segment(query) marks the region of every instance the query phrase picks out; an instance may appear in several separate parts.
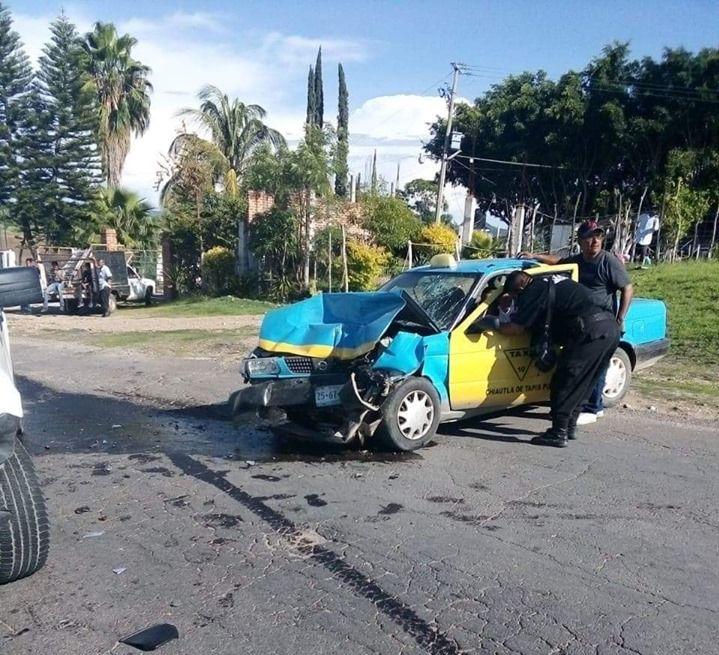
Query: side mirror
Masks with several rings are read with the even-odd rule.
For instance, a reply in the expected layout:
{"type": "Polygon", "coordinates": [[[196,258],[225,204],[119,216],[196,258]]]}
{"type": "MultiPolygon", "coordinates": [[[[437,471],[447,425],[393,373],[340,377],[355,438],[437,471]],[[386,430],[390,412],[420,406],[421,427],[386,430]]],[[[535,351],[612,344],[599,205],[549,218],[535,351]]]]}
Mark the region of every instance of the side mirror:
{"type": "Polygon", "coordinates": [[[33,267],[16,267],[14,268],[0,269],[0,308],[19,306],[42,302],[43,296],[40,281],[39,271],[33,267]]]}
{"type": "Polygon", "coordinates": [[[486,329],[479,323],[479,319],[468,326],[466,330],[465,329],[465,334],[470,335],[478,335],[483,333],[486,329]]]}

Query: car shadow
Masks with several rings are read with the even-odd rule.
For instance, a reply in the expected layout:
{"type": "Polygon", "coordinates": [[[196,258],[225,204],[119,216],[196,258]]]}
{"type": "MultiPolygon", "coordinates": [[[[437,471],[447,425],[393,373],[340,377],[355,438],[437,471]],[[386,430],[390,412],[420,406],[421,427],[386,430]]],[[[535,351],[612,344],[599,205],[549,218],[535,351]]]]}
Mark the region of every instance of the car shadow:
{"type": "Polygon", "coordinates": [[[545,410],[538,406],[524,406],[499,413],[470,418],[440,426],[439,433],[444,436],[471,438],[491,441],[528,444],[528,439],[519,437],[534,437],[543,431],[543,425],[538,425],[536,430],[527,430],[505,422],[508,416],[516,418],[545,422],[549,417],[545,410]]]}
{"type": "Polygon", "coordinates": [[[16,383],[23,397],[25,435],[23,440],[34,457],[60,453],[153,454],[168,454],[177,453],[225,458],[247,463],[293,461],[321,462],[340,461],[405,462],[423,460],[419,453],[399,453],[368,450],[358,445],[346,447],[320,440],[302,440],[277,433],[263,426],[251,414],[232,419],[226,403],[200,405],[181,408],[158,408],[124,399],[79,392],[59,391],[23,376],[16,376],[16,383]]]}

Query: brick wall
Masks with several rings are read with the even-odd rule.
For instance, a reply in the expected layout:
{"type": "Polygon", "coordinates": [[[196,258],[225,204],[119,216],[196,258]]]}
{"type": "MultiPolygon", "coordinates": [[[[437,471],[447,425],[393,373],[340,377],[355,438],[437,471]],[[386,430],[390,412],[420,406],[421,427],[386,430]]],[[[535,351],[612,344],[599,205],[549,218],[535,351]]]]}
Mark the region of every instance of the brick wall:
{"type": "Polygon", "coordinates": [[[113,251],[118,249],[118,244],[116,230],[112,228],[103,227],[101,230],[101,244],[109,251],[113,251]]]}
{"type": "Polygon", "coordinates": [[[247,220],[250,225],[255,217],[259,214],[265,213],[272,209],[274,205],[274,197],[270,194],[262,191],[248,190],[248,211],[247,220]]]}

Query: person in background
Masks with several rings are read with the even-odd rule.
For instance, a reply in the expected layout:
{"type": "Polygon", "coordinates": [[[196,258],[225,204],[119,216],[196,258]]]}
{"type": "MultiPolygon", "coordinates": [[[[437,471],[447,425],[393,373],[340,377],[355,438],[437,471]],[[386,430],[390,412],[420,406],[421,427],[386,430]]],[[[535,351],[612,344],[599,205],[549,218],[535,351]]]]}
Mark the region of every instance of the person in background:
{"type": "MultiPolygon", "coordinates": [[[[33,258],[26,258],[25,262],[25,266],[33,268],[37,271],[39,278],[39,270],[33,258]]],[[[21,305],[21,312],[27,314],[31,314],[31,309],[30,305],[21,305]]]]}
{"type": "Polygon", "coordinates": [[[597,378],[606,367],[619,342],[619,328],[613,313],[592,303],[589,290],[584,286],[568,278],[537,279],[522,271],[515,271],[508,276],[504,291],[516,298],[517,310],[508,323],[502,323],[498,316],[485,316],[476,323],[484,331],[494,331],[506,335],[516,335],[543,329],[550,297],[549,283],[554,285],[554,297],[550,327],[550,337],[553,344],[561,347],[550,383],[550,399],[552,427],[543,434],[532,439],[532,443],[546,446],[565,447],[568,440],[575,440],[578,415],[596,383],[597,378]]]}
{"type": "MultiPolygon", "coordinates": [[[[577,233],[580,249],[578,254],[564,258],[554,255],[521,253],[519,257],[530,258],[550,265],[571,263],[579,265],[579,282],[590,291],[590,300],[599,307],[613,313],[621,332],[623,332],[623,323],[633,297],[633,286],[623,263],[614,255],[604,249],[604,230],[594,221],[585,221],[579,227],[577,233]],[[619,291],[619,302],[616,308],[616,297],[619,291]]],[[[603,393],[609,360],[598,378],[594,389],[578,418],[578,425],[592,423],[603,416],[603,393]]]]}
{"type": "Polygon", "coordinates": [[[82,267],[81,280],[81,298],[84,298],[84,307],[91,310],[94,305],[94,298],[93,277],[91,264],[89,262],[85,262],[82,267]]]}
{"type": "Polygon", "coordinates": [[[102,316],[107,318],[110,314],[109,303],[110,298],[112,273],[110,269],[105,263],[103,259],[97,260],[93,260],[96,269],[101,306],[102,308],[102,316]]]}
{"type": "Polygon", "coordinates": [[[659,217],[657,213],[650,207],[647,212],[640,214],[637,221],[635,236],[635,240],[641,261],[642,268],[651,265],[651,259],[648,254],[654,235],[660,228],[659,217]]]}
{"type": "Polygon", "coordinates": [[[50,295],[55,292],[58,296],[61,313],[65,310],[63,293],[64,287],[64,277],[57,261],[53,261],[51,264],[51,269],[48,284],[45,290],[44,294],[43,309],[40,311],[44,313],[48,311],[48,306],[50,295]]]}

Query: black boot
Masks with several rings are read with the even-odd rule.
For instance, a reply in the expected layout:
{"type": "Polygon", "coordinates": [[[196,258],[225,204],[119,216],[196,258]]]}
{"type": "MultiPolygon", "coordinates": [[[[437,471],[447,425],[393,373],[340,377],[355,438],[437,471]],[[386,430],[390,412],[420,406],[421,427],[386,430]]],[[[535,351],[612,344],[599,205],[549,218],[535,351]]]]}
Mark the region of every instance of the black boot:
{"type": "Polygon", "coordinates": [[[576,440],[577,438],[576,431],[577,433],[577,427],[576,418],[569,423],[567,430],[567,440],[576,440]]]}
{"type": "Polygon", "coordinates": [[[568,432],[567,428],[562,428],[552,427],[543,434],[533,438],[531,441],[532,444],[562,448],[567,446],[568,432]]]}

